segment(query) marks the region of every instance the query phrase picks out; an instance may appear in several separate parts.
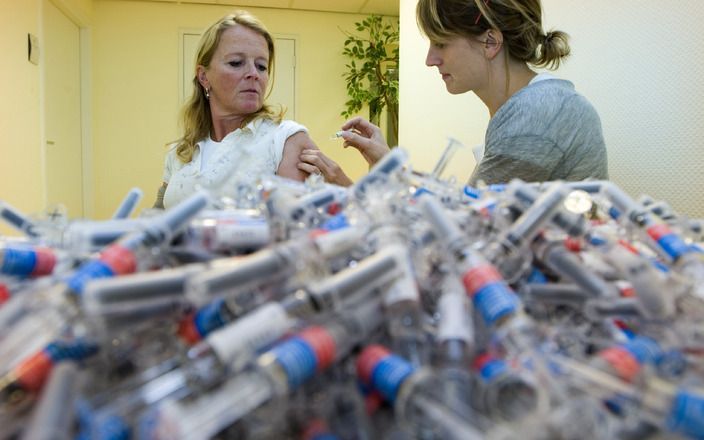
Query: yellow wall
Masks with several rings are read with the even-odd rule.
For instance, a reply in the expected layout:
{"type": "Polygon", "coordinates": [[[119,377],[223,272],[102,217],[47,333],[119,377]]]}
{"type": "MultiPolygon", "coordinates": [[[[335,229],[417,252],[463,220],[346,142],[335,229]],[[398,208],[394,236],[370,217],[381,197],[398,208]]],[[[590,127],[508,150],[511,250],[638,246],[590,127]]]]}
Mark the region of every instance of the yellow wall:
{"type": "MultiPolygon", "coordinates": [[[[218,18],[236,8],[228,6],[102,0],[93,2],[92,52],[94,171],[95,219],[110,216],[130,188],[138,185],[146,194],[140,208],[151,206],[161,181],[165,144],[177,138],[179,98],[178,74],[179,70],[178,41],[179,29],[202,29],[218,18]]],[[[343,149],[340,142],[329,139],[345,120],[339,115],[347,98],[343,78],[345,59],[341,53],[345,38],[341,29],[354,30],[354,23],[363,19],[361,15],[255,8],[246,8],[261,19],[273,34],[293,35],[297,37],[297,120],[307,126],[313,138],[321,149],[344,166],[353,179],[366,173],[367,167],[357,152],[343,149]]]]}
{"type": "Polygon", "coordinates": [[[63,12],[74,22],[80,26],[89,26],[92,18],[93,0],[49,0],[63,12]]]}
{"type": "MultiPolygon", "coordinates": [[[[3,67],[0,71],[0,130],[2,137],[0,144],[0,198],[27,215],[37,214],[44,209],[45,195],[43,172],[43,158],[42,61],[43,36],[41,29],[42,0],[27,0],[20,2],[13,0],[0,0],[0,52],[3,57],[3,67]],[[31,64],[27,58],[27,33],[35,35],[39,40],[40,65],[31,64]]],[[[54,0],[55,4],[65,13],[82,26],[90,25],[92,0],[54,0]]],[[[0,222],[0,235],[19,235],[13,229],[0,222]]]]}
{"type": "MultiPolygon", "coordinates": [[[[39,35],[39,20],[40,0],[18,2],[14,0],[0,0],[0,50],[3,60],[3,67],[0,72],[0,199],[27,213],[33,213],[41,210],[43,193],[42,188],[40,146],[40,67],[29,62],[27,58],[27,33],[39,35]]],[[[11,230],[0,223],[0,234],[8,234],[11,230]]]]}

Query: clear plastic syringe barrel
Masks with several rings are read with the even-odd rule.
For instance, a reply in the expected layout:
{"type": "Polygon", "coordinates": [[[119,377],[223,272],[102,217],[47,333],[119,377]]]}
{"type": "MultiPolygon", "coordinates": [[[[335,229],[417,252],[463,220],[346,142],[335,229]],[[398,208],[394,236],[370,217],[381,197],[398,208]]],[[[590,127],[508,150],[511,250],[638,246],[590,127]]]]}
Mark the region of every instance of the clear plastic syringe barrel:
{"type": "Polygon", "coordinates": [[[147,420],[143,420],[139,423],[150,428],[145,437],[155,440],[206,440],[210,439],[223,429],[251,412],[271,399],[274,394],[273,386],[268,378],[257,371],[246,371],[239,374],[234,378],[207,394],[207,398],[198,398],[188,401],[172,399],[168,399],[152,410],[145,416],[147,420]]]}
{"type": "Polygon", "coordinates": [[[613,297],[618,296],[612,285],[610,285],[601,277],[583,263],[577,255],[567,249],[562,241],[553,242],[541,241],[535,245],[534,249],[536,257],[560,276],[565,278],[571,280],[596,297],[613,297]]]}
{"type": "Polygon", "coordinates": [[[218,297],[228,296],[264,285],[284,280],[294,273],[293,263],[282,255],[280,248],[267,248],[246,256],[231,259],[232,264],[207,270],[190,277],[186,282],[186,296],[193,303],[198,306],[205,304],[218,297]]]}
{"type": "Polygon", "coordinates": [[[517,420],[540,411],[541,405],[547,405],[545,392],[527,371],[515,369],[506,361],[486,353],[475,357],[473,365],[478,374],[477,390],[475,389],[472,396],[475,407],[485,414],[495,419],[502,420],[517,420]]]}
{"type": "Polygon", "coordinates": [[[94,280],[87,284],[81,299],[81,307],[87,318],[96,323],[106,331],[118,327],[122,327],[153,318],[176,312],[182,309],[187,303],[184,286],[188,278],[203,270],[206,266],[202,264],[193,264],[169,269],[163,269],[159,271],[138,273],[114,278],[106,278],[94,280]]]}
{"type": "Polygon", "coordinates": [[[448,141],[446,146],[441,156],[437,162],[431,173],[431,176],[436,179],[439,179],[451,159],[459,148],[463,148],[465,146],[456,139],[448,136],[448,141]]]}
{"type": "Polygon", "coordinates": [[[135,187],[130,190],[120,204],[111,218],[116,219],[121,219],[129,217],[141,199],[143,195],[143,193],[141,189],[135,187]]]}
{"type": "Polygon", "coordinates": [[[659,269],[653,263],[650,259],[634,253],[619,243],[612,242],[604,246],[605,249],[600,250],[606,254],[606,259],[612,266],[617,267],[622,275],[635,289],[637,299],[643,307],[649,318],[664,319],[673,317],[676,313],[675,304],[675,296],[670,293],[672,289],[671,280],[659,269]]]}
{"type": "Polygon", "coordinates": [[[36,223],[29,219],[29,218],[14,207],[5,202],[0,199],[0,218],[15,228],[29,237],[36,238],[40,236],[40,233],[38,232],[36,223]]]}
{"type": "MultiPolygon", "coordinates": [[[[584,215],[574,213],[561,209],[557,209],[551,218],[551,222],[566,232],[571,236],[582,236],[586,231],[586,223],[584,215]]],[[[525,183],[515,179],[506,187],[506,192],[512,195],[525,205],[530,206],[539,198],[541,193],[534,185],[525,183]]]]}
{"type": "Polygon", "coordinates": [[[460,411],[447,405],[433,377],[424,370],[419,370],[406,360],[394,354],[385,347],[378,345],[369,345],[361,352],[357,359],[356,365],[358,377],[362,384],[380,393],[382,397],[392,405],[399,424],[404,430],[413,435],[432,432],[440,438],[461,439],[484,439],[482,431],[460,416],[465,411],[462,407],[460,411]]]}
{"type": "Polygon", "coordinates": [[[387,327],[393,350],[410,361],[415,365],[426,365],[429,354],[426,342],[426,335],[423,329],[423,313],[420,301],[420,293],[415,278],[414,271],[408,247],[398,243],[393,242],[385,247],[388,251],[393,253],[397,261],[399,276],[386,290],[383,297],[387,327]]]}
{"type": "Polygon", "coordinates": [[[121,246],[133,250],[139,247],[144,247],[161,245],[169,240],[205,207],[209,203],[210,199],[208,192],[202,190],[195,193],[177,205],[167,210],[162,214],[151,219],[140,233],[131,234],[120,241],[121,246]]]}
{"type": "Polygon", "coordinates": [[[461,407],[465,407],[465,414],[470,414],[470,396],[472,392],[472,381],[469,366],[474,355],[475,341],[471,305],[458,278],[455,274],[446,274],[443,280],[442,293],[437,305],[438,323],[435,337],[433,365],[437,371],[438,381],[438,386],[443,388],[443,393],[446,397],[448,402],[459,411],[461,407]]]}
{"type": "Polygon", "coordinates": [[[331,186],[326,186],[311,193],[305,195],[296,200],[288,209],[288,218],[294,222],[301,221],[317,216],[324,209],[333,205],[345,205],[347,198],[347,191],[341,187],[331,186]]]}
{"type": "Polygon", "coordinates": [[[206,206],[209,200],[208,192],[199,191],[158,217],[151,219],[143,229],[128,234],[101,252],[97,259],[93,259],[81,265],[67,281],[70,291],[80,296],[83,292],[87,283],[98,278],[106,278],[133,273],[137,270],[139,261],[136,253],[145,249],[163,244],[172,238],[174,234],[202,209],[206,206]]]}
{"type": "Polygon", "coordinates": [[[83,255],[100,250],[113,243],[126,234],[141,230],[148,224],[149,219],[144,218],[131,219],[127,218],[100,221],[82,220],[71,221],[67,227],[63,234],[61,245],[69,251],[79,255],[83,255]]]}
{"type": "MultiPolygon", "coordinates": [[[[668,225],[660,221],[644,207],[635,201],[616,185],[608,181],[594,183],[581,189],[594,192],[599,191],[605,195],[613,204],[618,212],[614,217],[622,218],[640,230],[643,235],[644,242],[662,257],[666,262],[677,262],[681,257],[692,254],[692,248],[685,243],[683,239],[673,232],[668,225]]],[[[704,269],[699,270],[704,274],[704,269]]],[[[572,186],[577,185],[573,182],[572,186]]]]}
{"type": "Polygon", "coordinates": [[[649,337],[640,335],[634,335],[623,342],[609,346],[601,350],[590,359],[589,364],[630,383],[636,383],[644,378],[646,371],[652,369],[660,373],[664,373],[671,377],[683,372],[686,368],[684,357],[676,350],[665,351],[659,342],[649,337]]]}
{"type": "MultiPolygon", "coordinates": [[[[213,300],[183,321],[179,334],[190,342],[196,342],[211,331],[239,317],[268,299],[277,299],[291,289],[283,288],[287,277],[296,276],[292,286],[304,285],[294,293],[283,299],[289,312],[301,316],[306,316],[316,311],[334,309],[350,297],[374,288],[376,284],[373,278],[362,281],[364,289],[354,288],[360,285],[360,277],[354,274],[369,271],[368,264],[351,271],[342,270],[336,274],[334,279],[328,279],[328,263],[337,257],[359,246],[360,231],[351,227],[327,233],[311,233],[307,240],[290,241],[273,249],[274,254],[280,256],[287,266],[273,277],[245,281],[239,284],[235,282],[224,290],[213,300]],[[310,280],[317,280],[324,276],[323,282],[310,280]],[[281,282],[281,286],[273,285],[281,282]]],[[[195,281],[200,282],[201,276],[197,275],[195,281]]]]}
{"type": "Polygon", "coordinates": [[[515,294],[505,281],[495,266],[490,263],[483,255],[469,247],[460,229],[446,214],[441,204],[433,197],[424,195],[420,200],[420,207],[424,216],[434,229],[434,234],[452,251],[454,271],[460,275],[467,294],[472,300],[474,308],[478,311],[486,324],[490,327],[499,324],[515,314],[520,304],[515,294]]]}
{"type": "Polygon", "coordinates": [[[72,434],[75,414],[74,403],[79,391],[78,375],[81,373],[76,363],[68,361],[57,365],[50,374],[46,385],[33,411],[30,421],[23,431],[21,439],[26,440],[55,440],[72,438],[72,434]]]}
{"type": "Polygon", "coordinates": [[[359,179],[350,189],[354,197],[361,200],[365,198],[369,188],[379,185],[386,185],[391,175],[401,170],[408,160],[408,154],[403,148],[398,147],[393,149],[371,168],[369,173],[359,179]]]}
{"type": "MultiPolygon", "coordinates": [[[[381,289],[393,282],[402,275],[396,248],[389,246],[361,260],[355,265],[342,270],[320,281],[314,281],[304,288],[310,302],[315,310],[332,310],[338,308],[345,302],[354,297],[362,297],[377,289],[381,289]]],[[[292,314],[297,314],[296,307],[291,301],[289,307],[292,314]]]]}
{"type": "Polygon", "coordinates": [[[271,248],[266,248],[246,256],[234,258],[230,262],[192,277],[187,283],[187,296],[195,305],[202,305],[219,296],[228,296],[261,286],[283,282],[297,272],[301,272],[301,266],[324,264],[326,260],[339,256],[357,247],[364,232],[362,228],[349,227],[322,234],[314,234],[285,242],[271,248]]]}
{"type": "Polygon", "coordinates": [[[453,255],[458,253],[464,248],[468,241],[466,234],[461,230],[457,224],[446,212],[442,204],[433,196],[429,194],[424,194],[418,199],[420,209],[425,219],[430,223],[433,228],[435,236],[447,246],[453,255]]]}
{"type": "Polygon", "coordinates": [[[555,182],[546,191],[539,195],[529,207],[510,225],[508,230],[501,234],[500,243],[510,248],[509,251],[513,249],[520,249],[533,238],[534,238],[537,232],[554,214],[566,197],[568,193],[568,188],[559,182],[555,182]]]}
{"type": "Polygon", "coordinates": [[[197,439],[210,437],[248,414],[274,397],[282,397],[297,389],[319,372],[323,371],[348,354],[352,348],[370,335],[381,323],[382,313],[378,302],[370,302],[342,315],[336,316],[323,326],[310,326],[288,339],[277,344],[269,350],[259,355],[256,361],[256,368],[244,371],[211,392],[189,401],[169,401],[161,407],[156,415],[154,438],[197,439]]]}
{"type": "Polygon", "coordinates": [[[126,387],[121,383],[122,388],[105,391],[105,396],[97,395],[88,403],[95,406],[94,410],[82,415],[81,423],[82,427],[81,438],[100,439],[125,438],[142,438],[138,421],[142,414],[149,412],[149,408],[169,398],[175,399],[190,395],[191,391],[188,387],[185,373],[179,368],[174,368],[174,362],[168,361],[152,368],[146,378],[139,377],[139,382],[134,386],[126,387]]]}
{"type": "Polygon", "coordinates": [[[211,252],[236,252],[257,250],[269,244],[272,240],[269,221],[256,210],[204,210],[194,219],[190,222],[184,236],[184,242],[186,247],[193,247],[211,252]]]}
{"type": "Polygon", "coordinates": [[[437,309],[439,320],[436,335],[436,351],[440,367],[449,366],[466,366],[473,353],[475,339],[471,305],[466,297],[463,286],[454,274],[446,274],[443,283],[443,292],[438,302],[437,309]]]}
{"type": "MultiPolygon", "coordinates": [[[[3,331],[0,337],[0,373],[4,373],[23,359],[36,352],[53,340],[59,334],[65,330],[69,318],[60,307],[36,305],[37,301],[28,302],[23,294],[12,299],[11,303],[4,306],[1,317],[6,318],[5,322],[0,323],[3,331]]],[[[59,296],[63,295],[64,290],[59,288],[52,288],[47,292],[59,296]]],[[[44,301],[43,297],[39,301],[44,301]]]]}
{"type": "Polygon", "coordinates": [[[186,367],[190,381],[196,386],[202,388],[208,388],[220,381],[227,375],[235,374],[240,371],[250,362],[254,359],[257,352],[280,338],[290,330],[297,322],[288,315],[283,305],[277,302],[269,302],[260,306],[246,315],[208,334],[206,338],[191,348],[187,353],[188,361],[186,367]]]}
{"type": "Polygon", "coordinates": [[[521,286],[520,293],[521,297],[525,303],[532,303],[552,305],[570,305],[578,309],[582,307],[588,299],[593,298],[593,294],[586,291],[577,284],[569,283],[527,283],[521,286]]]}
{"type": "Polygon", "coordinates": [[[98,352],[99,348],[95,342],[84,338],[76,338],[68,340],[53,340],[41,349],[23,359],[9,371],[0,378],[0,404],[8,403],[12,405],[21,402],[29,396],[38,393],[42,388],[47,378],[56,364],[70,360],[80,361],[92,356],[98,352]]]}
{"type": "Polygon", "coordinates": [[[594,367],[569,358],[554,355],[551,360],[560,367],[561,377],[566,379],[574,388],[596,399],[605,400],[617,398],[620,403],[628,403],[639,409],[636,416],[657,426],[664,431],[677,433],[693,439],[699,439],[704,437],[704,391],[699,388],[678,388],[672,384],[651,376],[636,386],[594,367]]]}

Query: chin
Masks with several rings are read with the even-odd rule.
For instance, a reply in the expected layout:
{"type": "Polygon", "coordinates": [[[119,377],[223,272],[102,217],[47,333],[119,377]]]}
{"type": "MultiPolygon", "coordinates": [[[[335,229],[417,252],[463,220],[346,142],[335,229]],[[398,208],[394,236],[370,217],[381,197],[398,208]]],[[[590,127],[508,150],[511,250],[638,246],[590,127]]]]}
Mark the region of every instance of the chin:
{"type": "Polygon", "coordinates": [[[456,95],[467,93],[471,89],[465,88],[453,87],[449,85],[446,87],[449,94],[456,95]]]}

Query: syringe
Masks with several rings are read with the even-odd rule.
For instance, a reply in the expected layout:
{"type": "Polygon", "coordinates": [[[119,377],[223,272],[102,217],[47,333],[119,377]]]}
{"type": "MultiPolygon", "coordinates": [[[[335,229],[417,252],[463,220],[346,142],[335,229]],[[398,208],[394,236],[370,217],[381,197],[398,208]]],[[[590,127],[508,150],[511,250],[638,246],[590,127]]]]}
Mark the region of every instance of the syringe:
{"type": "Polygon", "coordinates": [[[0,199],[0,218],[4,220],[19,231],[32,238],[38,238],[40,234],[36,223],[29,219],[29,218],[14,207],[5,202],[0,199]]]}
{"type": "Polygon", "coordinates": [[[153,439],[207,439],[269,401],[289,394],[320,372],[325,370],[346,355],[381,324],[382,315],[378,302],[365,304],[340,316],[334,316],[324,324],[310,326],[258,356],[255,368],[249,369],[231,379],[215,390],[191,400],[171,400],[164,403],[153,416],[153,439]]]}
{"type": "Polygon", "coordinates": [[[134,209],[141,199],[143,195],[141,189],[135,187],[130,190],[120,204],[111,218],[115,219],[119,219],[128,218],[134,210],[134,209]]]}

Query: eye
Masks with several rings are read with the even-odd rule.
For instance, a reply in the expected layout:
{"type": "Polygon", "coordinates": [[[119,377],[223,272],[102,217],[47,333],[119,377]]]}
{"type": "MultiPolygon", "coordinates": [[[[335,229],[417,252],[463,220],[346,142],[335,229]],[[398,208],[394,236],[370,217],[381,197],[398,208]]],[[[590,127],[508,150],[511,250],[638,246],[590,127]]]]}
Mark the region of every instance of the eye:
{"type": "Polygon", "coordinates": [[[439,49],[443,49],[445,47],[445,43],[439,42],[433,42],[431,43],[433,47],[439,49]]]}
{"type": "Polygon", "coordinates": [[[233,67],[239,67],[243,65],[243,62],[239,60],[234,60],[227,63],[228,64],[233,67]]]}
{"type": "Polygon", "coordinates": [[[257,67],[258,70],[262,72],[266,72],[268,70],[268,66],[265,64],[258,64],[257,67]]]}

